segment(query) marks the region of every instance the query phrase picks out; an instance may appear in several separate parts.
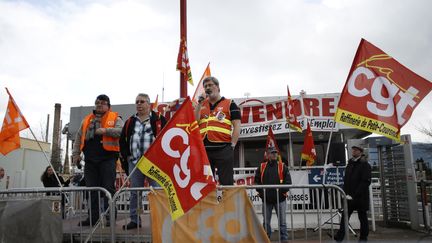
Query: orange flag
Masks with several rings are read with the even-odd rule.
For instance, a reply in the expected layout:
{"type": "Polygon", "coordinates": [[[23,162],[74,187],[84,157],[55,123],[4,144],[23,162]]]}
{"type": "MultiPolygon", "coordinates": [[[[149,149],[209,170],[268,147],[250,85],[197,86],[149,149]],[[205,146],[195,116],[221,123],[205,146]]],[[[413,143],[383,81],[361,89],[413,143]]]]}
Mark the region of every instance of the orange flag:
{"type": "Polygon", "coordinates": [[[9,96],[9,100],[5,116],[0,134],[0,153],[5,155],[14,150],[20,147],[20,141],[19,132],[24,129],[28,128],[29,126],[26,120],[20,111],[13,98],[9,92],[7,88],[6,89],[9,96]]]}
{"type": "Polygon", "coordinates": [[[183,73],[184,75],[185,80],[183,81],[188,81],[192,86],[193,84],[192,74],[191,72],[188,55],[186,42],[185,39],[182,38],[181,42],[180,43],[179,51],[177,61],[177,70],[183,73]]]}
{"type": "Polygon", "coordinates": [[[168,197],[170,207],[171,215],[173,221],[180,217],[187,212],[210,192],[216,189],[216,183],[213,177],[210,165],[200,133],[198,124],[195,118],[191,100],[188,96],[177,111],[157,137],[150,147],[137,163],[137,167],[146,175],[153,179],[164,189],[168,197]]]}
{"type": "Polygon", "coordinates": [[[198,84],[194,93],[192,101],[195,103],[198,103],[198,98],[203,92],[204,94],[203,79],[205,79],[207,77],[211,76],[210,66],[210,63],[209,62],[198,84]]]}
{"type": "Polygon", "coordinates": [[[401,64],[396,60],[366,40],[362,39],[359,45],[344,87],[341,94],[335,115],[335,121],[342,124],[362,130],[382,135],[395,140],[400,140],[400,129],[407,123],[416,107],[428,94],[432,89],[432,83],[413,72],[401,64]]]}
{"type": "Polygon", "coordinates": [[[152,110],[156,112],[158,111],[158,94],[157,96],[154,103],[152,105],[152,110]]]}
{"type": "Polygon", "coordinates": [[[292,100],[288,86],[287,87],[287,96],[288,94],[287,103],[288,109],[287,122],[289,123],[290,129],[292,129],[298,132],[302,132],[302,128],[300,124],[297,120],[297,116],[295,115],[294,104],[293,100],[292,100]]]}
{"type": "Polygon", "coordinates": [[[278,152],[278,161],[281,162],[282,162],[280,151],[279,149],[271,126],[269,126],[269,127],[266,144],[264,155],[264,160],[267,160],[267,152],[268,148],[273,147],[275,147],[278,152]]]}
{"type": "Polygon", "coordinates": [[[314,142],[311,129],[309,123],[308,121],[307,126],[307,128],[305,137],[304,141],[304,145],[301,156],[302,161],[302,165],[304,161],[307,166],[311,166],[315,163],[316,155],[316,151],[314,146],[314,142]]]}

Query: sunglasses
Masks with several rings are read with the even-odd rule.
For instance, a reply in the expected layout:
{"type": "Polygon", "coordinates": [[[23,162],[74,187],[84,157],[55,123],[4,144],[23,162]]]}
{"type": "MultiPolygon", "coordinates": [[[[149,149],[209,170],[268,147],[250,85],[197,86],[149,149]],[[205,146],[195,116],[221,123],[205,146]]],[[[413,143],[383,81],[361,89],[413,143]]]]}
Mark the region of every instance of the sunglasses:
{"type": "Polygon", "coordinates": [[[136,100],[135,104],[143,104],[147,102],[144,100],[136,100]]]}

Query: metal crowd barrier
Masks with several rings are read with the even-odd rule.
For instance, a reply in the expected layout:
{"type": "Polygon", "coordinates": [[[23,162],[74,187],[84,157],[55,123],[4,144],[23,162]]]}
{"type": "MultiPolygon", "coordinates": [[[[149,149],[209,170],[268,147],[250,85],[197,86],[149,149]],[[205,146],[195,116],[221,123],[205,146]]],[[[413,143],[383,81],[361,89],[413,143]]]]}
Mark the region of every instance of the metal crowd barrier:
{"type": "Polygon", "coordinates": [[[115,242],[115,227],[107,227],[107,225],[115,225],[115,217],[109,217],[109,224],[105,217],[106,214],[113,211],[112,196],[106,189],[98,187],[64,187],[62,188],[30,188],[20,189],[0,190],[0,201],[48,200],[52,205],[52,213],[61,218],[63,233],[63,242],[92,242],[96,241],[101,242],[105,241],[115,242]],[[91,219],[92,210],[88,203],[95,195],[98,199],[99,219],[91,219]],[[93,227],[82,226],[80,222],[86,220],[88,217],[94,225],[93,227]],[[106,197],[108,202],[108,210],[104,213],[103,206],[103,197],[106,197]]]}
{"type": "Polygon", "coordinates": [[[420,209],[422,213],[423,225],[424,229],[428,232],[432,232],[431,220],[432,218],[432,210],[431,206],[432,198],[432,181],[430,180],[421,180],[418,184],[420,195],[421,206],[420,209]]]}
{"type": "MultiPolygon", "coordinates": [[[[64,205],[58,217],[63,217],[63,241],[68,242],[152,242],[150,210],[146,195],[152,189],[148,188],[125,188],[117,192],[111,197],[110,193],[103,188],[71,187],[63,188],[41,188],[19,189],[0,191],[0,200],[15,200],[50,199],[59,202],[64,194],[64,205]],[[93,190],[99,199],[103,196],[107,196],[109,203],[109,212],[116,212],[116,217],[109,217],[109,225],[114,227],[108,227],[104,216],[101,200],[99,200],[100,217],[94,227],[86,227],[78,226],[79,222],[86,219],[91,210],[86,201],[91,199],[93,190]],[[125,230],[121,227],[128,224],[130,220],[129,209],[130,200],[129,193],[135,190],[141,197],[137,197],[138,213],[142,221],[142,227],[131,230],[125,230]],[[54,195],[46,195],[49,193],[57,193],[54,195]]],[[[246,187],[250,198],[255,197],[257,188],[262,188],[265,194],[268,189],[280,190],[284,188],[288,189],[290,195],[297,190],[297,194],[310,195],[309,200],[304,200],[300,203],[293,203],[293,197],[288,197],[285,203],[287,202],[286,213],[288,233],[291,240],[305,240],[312,239],[312,230],[319,233],[319,242],[324,240],[322,236],[323,229],[330,229],[333,236],[342,211],[347,218],[347,203],[345,194],[339,187],[331,185],[251,185],[246,187]]],[[[262,224],[265,212],[262,212],[262,204],[255,200],[253,204],[262,224]]],[[[273,215],[271,224],[273,229],[280,233],[277,215],[273,215]]],[[[235,188],[239,186],[218,186],[219,191],[229,188],[235,188]]],[[[350,229],[346,220],[345,233],[350,229]]],[[[349,234],[347,233],[345,238],[349,239],[349,234]]]]}

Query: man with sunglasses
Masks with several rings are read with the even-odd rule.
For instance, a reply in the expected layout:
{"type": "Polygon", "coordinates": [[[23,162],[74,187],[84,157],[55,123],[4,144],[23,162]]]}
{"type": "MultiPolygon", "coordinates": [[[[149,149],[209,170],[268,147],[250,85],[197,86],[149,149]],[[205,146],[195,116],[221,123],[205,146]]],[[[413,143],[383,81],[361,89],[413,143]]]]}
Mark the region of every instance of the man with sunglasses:
{"type": "MultiPolygon", "coordinates": [[[[86,187],[102,187],[109,191],[113,196],[115,192],[116,164],[120,150],[119,143],[119,139],[123,125],[123,122],[116,112],[111,111],[110,106],[110,100],[107,95],[101,94],[96,98],[95,105],[95,110],[84,118],[78,131],[76,137],[73,147],[72,158],[74,164],[80,167],[81,155],[81,151],[84,155],[85,163],[84,173],[86,187]]],[[[100,215],[100,210],[99,193],[93,190],[90,195],[91,199],[90,206],[90,212],[89,218],[79,223],[79,226],[94,226],[100,215]]],[[[104,202],[103,204],[105,211],[108,207],[108,199],[104,197],[104,202]]]]}
{"type": "MultiPolygon", "coordinates": [[[[263,225],[269,239],[271,235],[271,220],[273,208],[275,209],[279,224],[280,231],[280,240],[283,242],[288,240],[288,234],[286,220],[286,199],[289,190],[287,188],[267,189],[261,188],[257,189],[259,196],[263,202],[262,207],[263,221],[263,225]]],[[[256,185],[271,185],[290,184],[292,183],[288,167],[280,161],[278,161],[278,150],[274,147],[268,147],[266,155],[267,155],[267,160],[265,161],[257,168],[254,180],[256,185]]]]}
{"type": "MultiPolygon", "coordinates": [[[[146,177],[138,168],[132,174],[132,172],[135,168],[138,161],[154,141],[156,136],[165,125],[166,121],[164,117],[151,110],[151,105],[149,95],[141,93],[137,95],[135,102],[136,106],[136,114],[132,116],[126,121],[121,133],[120,142],[120,148],[122,160],[122,166],[126,173],[130,174],[131,187],[144,187],[144,181],[146,177]]],[[[137,191],[131,191],[130,206],[130,222],[122,227],[125,230],[133,229],[141,227],[141,221],[137,210],[139,202],[141,202],[137,191]]],[[[156,182],[147,177],[149,184],[154,187],[159,186],[156,182]]]]}

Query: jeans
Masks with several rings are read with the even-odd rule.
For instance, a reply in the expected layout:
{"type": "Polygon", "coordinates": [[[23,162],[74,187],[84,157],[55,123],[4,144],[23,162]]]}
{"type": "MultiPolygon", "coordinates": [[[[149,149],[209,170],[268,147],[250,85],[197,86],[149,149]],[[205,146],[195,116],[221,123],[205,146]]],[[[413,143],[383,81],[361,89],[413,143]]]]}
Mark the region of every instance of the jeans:
{"type": "MultiPolygon", "coordinates": [[[[130,215],[131,221],[137,224],[140,224],[140,219],[138,213],[138,203],[142,202],[141,196],[141,192],[133,191],[130,192],[131,195],[130,198],[130,215]],[[140,193],[139,197],[138,193],[140,193]]],[[[130,177],[130,182],[131,182],[130,186],[131,188],[138,187],[144,187],[144,181],[146,177],[139,169],[136,169],[130,177]]],[[[159,186],[157,182],[147,177],[147,179],[149,182],[150,186],[155,187],[159,187],[159,186]]],[[[134,169],[136,165],[129,161],[129,173],[130,175],[133,169],[134,169]]]]}
{"type": "Polygon", "coordinates": [[[271,232],[271,220],[273,208],[275,209],[278,219],[278,223],[280,230],[279,229],[280,234],[280,238],[283,242],[284,241],[288,240],[288,234],[286,220],[286,202],[284,199],[284,201],[277,203],[271,203],[265,202],[263,201],[262,209],[263,217],[263,225],[266,232],[269,238],[270,238],[271,232]]]}

